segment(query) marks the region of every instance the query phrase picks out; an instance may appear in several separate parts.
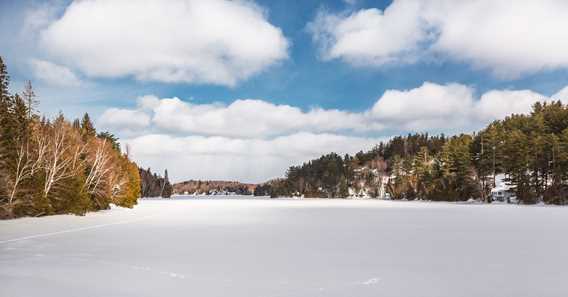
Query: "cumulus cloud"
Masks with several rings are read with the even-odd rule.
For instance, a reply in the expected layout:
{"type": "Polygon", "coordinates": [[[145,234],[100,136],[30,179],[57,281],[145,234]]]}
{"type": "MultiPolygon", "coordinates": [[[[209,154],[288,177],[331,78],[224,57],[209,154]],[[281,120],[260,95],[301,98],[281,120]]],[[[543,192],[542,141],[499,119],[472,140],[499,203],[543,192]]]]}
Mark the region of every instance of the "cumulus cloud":
{"type": "Polygon", "coordinates": [[[387,8],[384,12],[376,8],[359,10],[350,14],[332,14],[321,10],[317,15],[315,20],[308,25],[308,29],[312,34],[314,40],[320,47],[322,58],[326,60],[341,58],[355,64],[365,64],[380,65],[395,61],[410,60],[418,48],[420,41],[426,38],[426,31],[422,28],[418,15],[420,7],[419,2],[411,1],[398,1],[387,8]]]}
{"type": "Polygon", "coordinates": [[[53,63],[49,61],[35,59],[31,59],[30,63],[34,76],[40,80],[48,84],[56,86],[65,87],[70,87],[77,86],[81,85],[81,81],[75,74],[75,73],[68,68],[64,66],[53,63]]]}
{"type": "Polygon", "coordinates": [[[555,99],[556,100],[560,100],[564,102],[568,102],[568,86],[566,86],[551,97],[555,99]]]}
{"type": "Polygon", "coordinates": [[[108,129],[116,129],[124,131],[136,131],[140,129],[144,129],[150,125],[150,116],[142,111],[116,108],[110,108],[103,113],[98,120],[102,127],[108,129]]]}
{"type": "Polygon", "coordinates": [[[387,123],[391,126],[401,127],[402,130],[411,131],[430,129],[436,130],[442,128],[447,131],[451,131],[451,128],[462,129],[471,124],[471,119],[474,101],[472,88],[461,84],[451,84],[443,85],[427,82],[421,86],[410,90],[387,90],[375,104],[371,111],[374,118],[380,121],[387,123]],[[452,127],[448,127],[448,122],[452,122],[452,127]]]}
{"type": "Polygon", "coordinates": [[[512,114],[528,114],[535,102],[550,102],[554,100],[560,100],[566,103],[568,99],[565,93],[568,87],[564,88],[556,94],[550,97],[531,90],[490,90],[476,97],[474,88],[465,85],[453,83],[443,85],[427,82],[416,88],[408,90],[388,90],[380,97],[371,110],[372,118],[382,123],[385,127],[396,128],[400,131],[420,132],[422,131],[451,133],[466,132],[480,128],[494,120],[501,119],[512,114]]]}
{"type": "Polygon", "coordinates": [[[108,109],[99,119],[99,125],[132,132],[147,133],[149,129],[167,134],[184,135],[219,136],[234,138],[269,138],[303,132],[316,133],[330,133],[346,135],[375,135],[390,132],[437,132],[452,133],[474,130],[493,120],[503,118],[512,113],[528,113],[535,102],[559,99],[568,102],[566,91],[568,87],[549,97],[530,90],[491,90],[476,96],[474,87],[455,83],[441,84],[426,82],[420,86],[406,90],[387,89],[369,109],[361,112],[351,112],[342,110],[315,108],[305,111],[300,108],[288,105],[279,105],[257,99],[238,99],[227,105],[219,103],[203,104],[195,104],[176,98],[159,98],[153,95],[138,97],[136,109],[108,109]]]}
{"type": "Polygon", "coordinates": [[[425,1],[413,0],[396,0],[383,11],[374,8],[339,14],[321,12],[309,26],[314,40],[322,49],[324,59],[342,59],[356,65],[380,65],[391,62],[412,62],[420,58],[420,49],[431,55],[444,56],[454,60],[466,62],[478,68],[488,68],[496,77],[507,78],[515,78],[523,74],[568,67],[568,31],[563,28],[568,27],[568,2],[560,0],[526,1],[515,1],[511,0],[499,1],[485,0],[463,1],[429,0],[425,1]]]}
{"type": "Polygon", "coordinates": [[[262,100],[244,99],[237,100],[227,106],[219,104],[207,104],[197,105],[188,103],[175,98],[161,100],[159,105],[154,108],[153,122],[158,127],[166,130],[209,135],[220,135],[232,137],[262,137],[282,135],[300,131],[323,132],[346,130],[365,130],[368,126],[364,118],[357,114],[336,110],[315,109],[305,112],[298,108],[287,105],[276,105],[262,100]]]}
{"type": "Polygon", "coordinates": [[[139,124],[136,128],[143,128],[151,120],[152,127],[156,130],[169,133],[190,135],[209,135],[239,138],[262,138],[278,136],[301,132],[315,132],[368,131],[380,129],[380,124],[370,122],[366,114],[354,113],[332,109],[325,109],[317,108],[305,111],[297,107],[286,105],[277,105],[266,101],[255,99],[238,99],[228,105],[219,103],[205,104],[194,104],[175,98],[168,98],[160,99],[153,95],[147,95],[137,99],[137,109],[108,109],[99,120],[100,125],[111,126],[119,130],[131,130],[133,123],[139,124]]]}
{"type": "Polygon", "coordinates": [[[487,121],[497,119],[501,119],[513,113],[516,114],[524,114],[530,112],[531,108],[536,101],[545,102],[550,101],[553,99],[530,90],[492,90],[482,95],[475,109],[476,115],[482,120],[487,121]]]}
{"type": "Polygon", "coordinates": [[[268,22],[266,12],[260,7],[249,1],[201,0],[178,0],[166,1],[152,0],[141,3],[125,0],[90,0],[71,3],[60,18],[49,24],[41,33],[41,44],[55,57],[89,76],[98,77],[116,77],[133,76],[140,80],[150,80],[166,82],[207,83],[232,86],[287,57],[288,42],[281,30],[268,22]]]}
{"type": "Polygon", "coordinates": [[[313,109],[306,111],[294,106],[273,104],[262,100],[240,99],[228,104],[195,104],[175,98],[159,98],[153,94],[138,98],[136,109],[108,109],[97,123],[105,127],[113,126],[116,131],[124,131],[127,138],[124,142],[130,145],[136,161],[143,166],[161,170],[167,167],[176,178],[201,178],[220,179],[235,178],[247,181],[260,181],[282,175],[289,166],[303,162],[329,152],[350,153],[370,148],[390,135],[411,132],[423,132],[452,134],[477,130],[493,120],[502,118],[513,113],[528,113],[536,101],[550,101],[566,95],[568,87],[549,97],[530,90],[490,90],[478,95],[473,87],[455,83],[443,84],[427,82],[409,90],[386,90],[368,110],[356,113],[341,110],[313,109]]]}
{"type": "Polygon", "coordinates": [[[122,141],[130,146],[133,158],[138,161],[140,166],[161,170],[168,168],[169,174],[178,180],[189,179],[208,179],[239,180],[247,182],[263,182],[270,178],[281,177],[289,166],[307,161],[333,151],[339,154],[354,153],[363,149],[369,149],[381,139],[355,137],[327,134],[298,133],[269,139],[240,139],[221,137],[188,136],[184,137],[159,134],[146,135],[122,141]],[[167,157],[173,155],[177,156],[175,158],[167,157]]]}

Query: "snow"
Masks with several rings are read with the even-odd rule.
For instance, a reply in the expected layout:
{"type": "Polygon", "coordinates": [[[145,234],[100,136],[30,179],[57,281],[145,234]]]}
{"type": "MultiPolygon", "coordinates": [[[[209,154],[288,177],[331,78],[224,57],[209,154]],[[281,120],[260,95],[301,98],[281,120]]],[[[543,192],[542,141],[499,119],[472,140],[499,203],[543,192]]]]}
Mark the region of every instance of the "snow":
{"type": "Polygon", "coordinates": [[[210,199],[177,197],[169,200],[144,199],[133,209],[117,208],[84,216],[54,216],[42,218],[26,218],[0,222],[0,296],[202,296],[497,296],[568,296],[568,284],[565,280],[568,263],[568,207],[462,204],[369,200],[279,199],[243,199],[236,197],[210,199]]]}

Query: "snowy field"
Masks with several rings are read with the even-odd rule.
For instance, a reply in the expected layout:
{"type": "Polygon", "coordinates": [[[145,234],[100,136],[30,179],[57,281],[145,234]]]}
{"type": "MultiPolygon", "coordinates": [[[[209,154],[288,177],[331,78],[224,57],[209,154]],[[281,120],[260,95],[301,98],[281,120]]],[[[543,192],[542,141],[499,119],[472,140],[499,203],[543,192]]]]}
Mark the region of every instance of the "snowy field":
{"type": "Polygon", "coordinates": [[[56,216],[41,218],[27,218],[0,222],[0,296],[105,296],[195,296],[199,297],[218,296],[267,297],[272,296],[449,296],[453,297],[466,296],[568,296],[568,208],[556,207],[501,205],[462,205],[438,203],[347,200],[179,199],[171,200],[142,200],[135,209],[114,209],[85,216],[56,216]]]}

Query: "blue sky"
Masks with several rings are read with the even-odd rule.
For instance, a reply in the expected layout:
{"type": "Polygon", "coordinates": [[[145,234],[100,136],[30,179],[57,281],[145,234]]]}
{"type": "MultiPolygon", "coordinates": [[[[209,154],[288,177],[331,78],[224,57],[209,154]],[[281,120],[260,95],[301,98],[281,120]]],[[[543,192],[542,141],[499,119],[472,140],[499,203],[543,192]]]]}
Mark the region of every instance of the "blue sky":
{"type": "Polygon", "coordinates": [[[397,133],[417,132],[448,133],[469,132],[511,112],[527,112],[535,100],[564,99],[568,94],[568,32],[568,5],[563,1],[473,1],[467,4],[457,2],[404,0],[400,1],[216,1],[149,1],[147,7],[131,1],[27,1],[0,1],[0,53],[9,67],[14,92],[20,91],[24,80],[31,79],[41,102],[41,111],[51,116],[60,110],[72,118],[88,112],[96,119],[98,128],[112,131],[135,148],[135,158],[142,165],[162,170],[177,165],[162,157],[170,153],[193,155],[179,162],[193,169],[170,169],[176,181],[191,178],[232,179],[259,181],[279,176],[288,166],[331,151],[350,152],[366,148],[397,133]],[[255,168],[247,162],[252,146],[264,148],[257,153],[264,164],[255,168]],[[214,169],[202,164],[219,163],[214,169]],[[294,149],[277,152],[282,146],[294,149]]]}

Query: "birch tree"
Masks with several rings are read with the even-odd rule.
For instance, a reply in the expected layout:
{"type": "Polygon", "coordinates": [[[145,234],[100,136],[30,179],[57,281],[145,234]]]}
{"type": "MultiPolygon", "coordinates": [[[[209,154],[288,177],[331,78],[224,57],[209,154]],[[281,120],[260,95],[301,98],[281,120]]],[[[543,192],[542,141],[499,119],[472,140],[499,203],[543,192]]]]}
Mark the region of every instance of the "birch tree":
{"type": "Polygon", "coordinates": [[[43,197],[47,198],[50,192],[64,180],[73,176],[79,166],[78,161],[82,149],[79,140],[75,138],[68,123],[60,115],[55,121],[53,125],[49,130],[52,132],[48,134],[46,151],[44,159],[43,166],[45,177],[43,187],[43,197]]]}
{"type": "Polygon", "coordinates": [[[112,169],[111,156],[111,152],[106,139],[93,138],[90,147],[94,147],[95,149],[88,152],[87,163],[87,173],[83,187],[83,189],[95,198],[95,202],[101,206],[98,197],[103,197],[110,192],[106,189],[109,185],[108,176],[112,169]]]}

